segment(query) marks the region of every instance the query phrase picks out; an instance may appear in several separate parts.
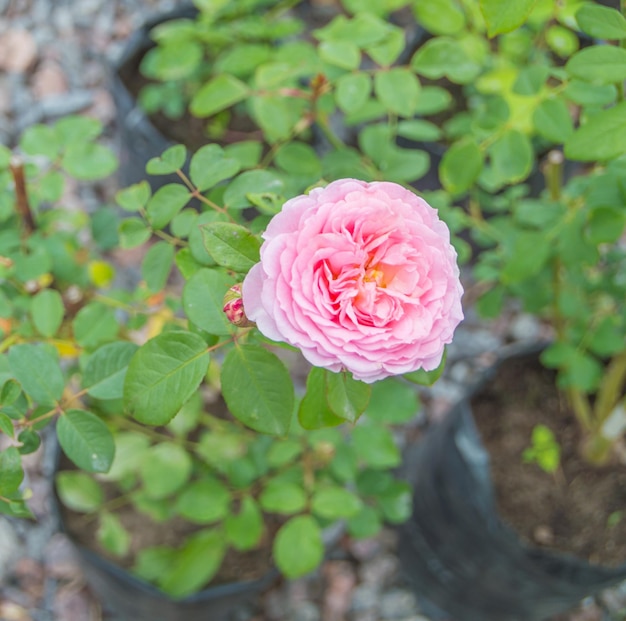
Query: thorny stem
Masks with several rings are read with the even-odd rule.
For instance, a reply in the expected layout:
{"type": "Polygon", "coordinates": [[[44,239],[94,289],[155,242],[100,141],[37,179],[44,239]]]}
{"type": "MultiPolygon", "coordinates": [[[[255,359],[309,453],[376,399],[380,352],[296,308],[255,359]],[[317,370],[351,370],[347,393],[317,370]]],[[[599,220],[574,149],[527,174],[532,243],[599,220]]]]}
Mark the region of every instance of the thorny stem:
{"type": "Polygon", "coordinates": [[[37,228],[30,207],[24,173],[24,166],[23,161],[14,155],[10,163],[9,168],[13,178],[15,187],[16,202],[15,205],[17,213],[21,220],[23,228],[23,238],[28,237],[37,228]]]}

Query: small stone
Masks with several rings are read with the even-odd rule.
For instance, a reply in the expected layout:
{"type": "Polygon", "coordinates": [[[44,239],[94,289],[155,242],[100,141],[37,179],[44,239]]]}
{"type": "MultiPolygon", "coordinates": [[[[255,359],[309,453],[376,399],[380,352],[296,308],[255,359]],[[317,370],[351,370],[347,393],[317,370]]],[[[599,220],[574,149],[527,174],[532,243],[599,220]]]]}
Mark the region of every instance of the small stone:
{"type": "Polygon", "coordinates": [[[536,542],[543,545],[550,545],[554,540],[554,536],[553,532],[549,526],[545,525],[538,525],[533,532],[533,537],[536,542]]]}
{"type": "Polygon", "coordinates": [[[293,607],[291,617],[292,621],[320,621],[322,617],[317,606],[311,602],[303,601],[304,602],[299,602],[293,607]]]}
{"type": "Polygon", "coordinates": [[[5,517],[0,517],[0,583],[9,574],[20,555],[20,546],[17,535],[11,523],[5,517]]]}
{"type": "Polygon", "coordinates": [[[381,590],[390,585],[394,577],[397,575],[399,562],[395,555],[388,554],[381,555],[362,565],[359,572],[359,576],[364,583],[368,583],[373,587],[381,590]]]}
{"type": "Polygon", "coordinates": [[[62,69],[57,63],[51,62],[43,62],[32,77],[32,89],[35,96],[41,99],[54,95],[58,95],[67,92],[68,86],[66,77],[62,69]]]}
{"type": "Polygon", "coordinates": [[[373,589],[370,585],[365,584],[361,584],[354,589],[352,593],[351,611],[359,613],[370,610],[377,610],[379,601],[379,593],[377,589],[373,589]]]}
{"type": "Polygon", "coordinates": [[[541,331],[541,326],[536,317],[529,314],[520,313],[520,314],[514,317],[510,324],[509,330],[511,335],[515,340],[522,341],[533,341],[539,339],[541,331]]]}
{"type": "Polygon", "coordinates": [[[25,608],[15,603],[8,600],[0,600],[0,618],[3,621],[32,621],[32,617],[30,616],[25,608]]]}
{"type": "Polygon", "coordinates": [[[44,551],[44,561],[47,573],[52,577],[61,580],[71,580],[79,577],[82,572],[80,568],[75,550],[72,544],[66,536],[57,532],[51,537],[49,542],[44,551]]]}
{"type": "Polygon", "coordinates": [[[381,550],[381,543],[379,539],[375,538],[370,538],[368,539],[359,539],[351,541],[349,545],[350,551],[355,558],[360,561],[366,561],[376,556],[381,550]]]}
{"type": "Polygon", "coordinates": [[[380,598],[380,611],[381,617],[385,620],[389,620],[404,619],[413,615],[417,612],[417,603],[415,597],[411,592],[401,589],[395,589],[383,594],[380,598]]]}
{"type": "Polygon", "coordinates": [[[34,38],[32,34],[26,30],[14,29],[7,32],[0,36],[0,68],[9,72],[24,73],[33,65],[37,57],[37,46],[34,38]]]}
{"type": "Polygon", "coordinates": [[[66,94],[51,96],[40,102],[41,108],[44,115],[49,118],[56,118],[78,112],[90,106],[93,101],[93,96],[90,91],[82,90],[77,90],[66,94]]]}
{"type": "Polygon", "coordinates": [[[54,597],[53,610],[57,619],[62,619],[66,621],[94,619],[102,617],[98,613],[98,606],[92,598],[86,588],[77,589],[75,585],[67,585],[59,589],[54,597]]]}

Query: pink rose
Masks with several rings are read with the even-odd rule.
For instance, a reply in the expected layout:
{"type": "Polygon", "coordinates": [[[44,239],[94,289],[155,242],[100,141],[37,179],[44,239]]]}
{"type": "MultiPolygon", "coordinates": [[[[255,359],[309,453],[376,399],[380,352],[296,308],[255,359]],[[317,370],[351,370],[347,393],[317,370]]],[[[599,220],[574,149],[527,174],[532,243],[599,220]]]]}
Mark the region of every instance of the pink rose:
{"type": "Polygon", "coordinates": [[[451,342],[454,330],[463,318],[461,304],[462,288],[454,249],[451,245],[448,227],[438,218],[437,211],[410,191],[394,183],[343,179],[288,201],[268,225],[261,250],[261,261],[252,268],[243,283],[243,298],[246,314],[266,337],[276,341],[284,341],[300,349],[310,363],[336,372],[346,369],[357,379],[370,383],[388,376],[406,373],[419,369],[432,370],[440,364],[445,345],[451,342]]]}

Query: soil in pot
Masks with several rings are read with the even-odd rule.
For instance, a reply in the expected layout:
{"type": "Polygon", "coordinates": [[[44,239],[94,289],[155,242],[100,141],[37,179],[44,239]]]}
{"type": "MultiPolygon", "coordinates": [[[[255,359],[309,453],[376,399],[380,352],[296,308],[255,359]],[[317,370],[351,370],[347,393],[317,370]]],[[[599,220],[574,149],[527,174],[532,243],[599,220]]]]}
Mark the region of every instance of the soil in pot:
{"type": "Polygon", "coordinates": [[[536,356],[505,360],[493,378],[472,401],[472,407],[482,440],[491,457],[492,478],[500,517],[526,541],[534,545],[578,556],[594,564],[616,566],[626,562],[626,465],[615,463],[596,468],[588,465],[579,455],[581,436],[577,423],[564,398],[557,390],[555,372],[542,367],[536,356]],[[539,424],[544,424],[552,430],[561,448],[560,469],[554,474],[548,474],[535,463],[524,463],[523,452],[530,444],[532,429],[539,424]]]}

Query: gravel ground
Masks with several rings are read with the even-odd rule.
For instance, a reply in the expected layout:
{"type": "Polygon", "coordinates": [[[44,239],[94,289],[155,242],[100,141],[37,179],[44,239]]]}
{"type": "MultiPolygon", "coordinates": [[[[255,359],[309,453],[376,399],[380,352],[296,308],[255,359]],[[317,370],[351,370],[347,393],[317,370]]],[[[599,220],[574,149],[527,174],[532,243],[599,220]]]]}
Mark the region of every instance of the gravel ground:
{"type": "MultiPolygon", "coordinates": [[[[128,35],[151,14],[172,9],[177,3],[170,0],[0,0],[0,143],[12,146],[25,126],[78,112],[93,115],[105,124],[108,139],[114,142],[116,134],[114,107],[106,85],[108,63],[118,56],[128,35]]],[[[0,621],[120,621],[100,606],[88,589],[71,544],[61,532],[50,502],[50,481],[55,455],[41,450],[28,458],[27,483],[34,491],[33,509],[38,519],[33,524],[0,518],[0,621]]],[[[395,553],[396,539],[393,530],[385,530],[379,538],[347,544],[312,577],[274,587],[263,599],[262,610],[239,621],[446,621],[443,617],[427,614],[400,578],[395,553]]],[[[515,313],[490,330],[469,318],[460,329],[449,353],[450,362],[445,376],[429,394],[427,416],[436,418],[458,397],[481,363],[488,364],[494,351],[507,339],[531,340],[543,335],[534,319],[515,313]]],[[[626,589],[615,589],[596,601],[591,600],[558,621],[616,621],[626,602],[626,589]]],[[[92,188],[80,188],[78,200],[87,206],[100,200],[92,188]]],[[[107,183],[105,195],[112,196],[117,188],[114,178],[107,183]]]]}

